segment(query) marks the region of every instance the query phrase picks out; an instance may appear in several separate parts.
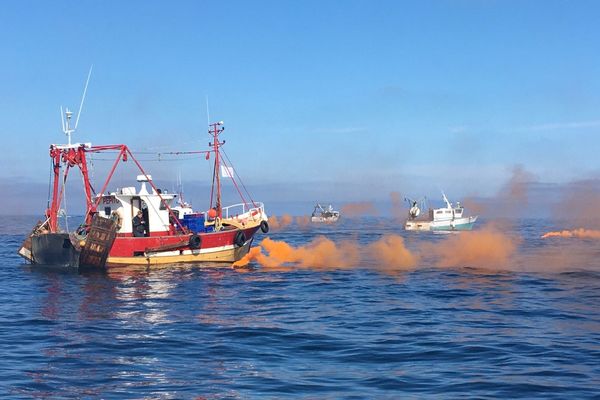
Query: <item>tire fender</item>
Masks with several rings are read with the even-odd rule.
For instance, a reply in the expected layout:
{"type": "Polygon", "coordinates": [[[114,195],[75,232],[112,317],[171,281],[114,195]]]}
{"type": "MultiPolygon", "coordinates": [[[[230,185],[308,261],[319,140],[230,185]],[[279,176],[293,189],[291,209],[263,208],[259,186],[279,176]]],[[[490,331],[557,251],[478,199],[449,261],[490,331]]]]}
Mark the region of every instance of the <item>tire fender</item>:
{"type": "Polygon", "coordinates": [[[267,221],[262,221],[260,224],[260,230],[265,234],[269,232],[269,226],[267,221]]]}
{"type": "Polygon", "coordinates": [[[237,232],[234,239],[234,245],[238,246],[236,247],[241,247],[245,244],[246,240],[246,237],[243,231],[242,232],[241,230],[237,232]]]}
{"type": "Polygon", "coordinates": [[[201,247],[201,241],[202,243],[201,236],[193,234],[195,235],[191,235],[189,239],[188,246],[192,249],[197,249],[201,247]]]}

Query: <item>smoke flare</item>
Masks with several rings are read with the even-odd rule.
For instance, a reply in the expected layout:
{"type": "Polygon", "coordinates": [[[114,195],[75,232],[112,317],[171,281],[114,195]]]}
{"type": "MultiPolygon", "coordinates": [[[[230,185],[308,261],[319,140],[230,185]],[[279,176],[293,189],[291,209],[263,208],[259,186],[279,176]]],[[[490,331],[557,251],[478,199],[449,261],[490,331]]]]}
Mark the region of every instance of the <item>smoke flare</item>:
{"type": "Polygon", "coordinates": [[[548,232],[541,236],[542,239],[550,238],[554,237],[563,238],[570,238],[593,239],[600,239],[600,230],[592,230],[581,228],[577,228],[579,229],[570,230],[554,231],[548,232]]]}
{"type": "Polygon", "coordinates": [[[248,253],[241,258],[241,259],[237,261],[232,264],[232,267],[236,268],[237,267],[243,267],[247,266],[250,262],[254,261],[258,261],[261,256],[264,257],[262,253],[262,249],[259,245],[255,247],[251,247],[248,253]]]}

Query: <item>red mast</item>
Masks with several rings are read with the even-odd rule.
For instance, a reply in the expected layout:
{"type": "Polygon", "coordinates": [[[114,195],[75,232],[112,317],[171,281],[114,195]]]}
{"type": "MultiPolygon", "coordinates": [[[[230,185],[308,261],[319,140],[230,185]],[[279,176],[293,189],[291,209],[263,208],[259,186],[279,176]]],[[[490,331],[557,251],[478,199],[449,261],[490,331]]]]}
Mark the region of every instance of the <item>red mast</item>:
{"type": "Polygon", "coordinates": [[[215,157],[212,188],[211,191],[211,209],[213,204],[213,193],[216,187],[216,196],[215,207],[218,217],[221,218],[222,216],[221,192],[220,175],[220,158],[219,147],[225,143],[225,141],[219,142],[219,134],[223,132],[224,129],[222,121],[216,123],[210,124],[209,134],[213,137],[213,142],[208,145],[213,147],[215,153],[215,157]]]}
{"type": "Polygon", "coordinates": [[[86,223],[89,224],[96,207],[92,199],[92,189],[89,177],[85,152],[90,146],[89,144],[74,144],[61,146],[51,145],[50,150],[50,154],[53,164],[53,174],[52,197],[50,207],[46,212],[46,216],[48,219],[50,232],[58,232],[58,215],[64,192],[64,188],[70,168],[76,166],[80,168],[83,178],[86,201],[86,223]],[[60,173],[61,163],[64,163],[66,169],[63,178],[62,187],[60,187],[60,173]]]}

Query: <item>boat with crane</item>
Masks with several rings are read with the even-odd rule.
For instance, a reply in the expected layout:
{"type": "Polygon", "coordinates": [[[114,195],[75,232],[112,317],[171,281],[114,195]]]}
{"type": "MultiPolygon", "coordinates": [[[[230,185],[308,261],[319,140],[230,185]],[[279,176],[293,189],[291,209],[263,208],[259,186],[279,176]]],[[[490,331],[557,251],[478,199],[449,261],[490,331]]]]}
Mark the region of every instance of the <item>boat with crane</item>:
{"type": "Polygon", "coordinates": [[[334,210],[332,205],[330,204],[324,208],[319,202],[315,206],[313,211],[311,215],[311,222],[316,223],[330,223],[337,222],[340,216],[339,211],[334,210]]]}
{"type": "Polygon", "coordinates": [[[425,198],[417,201],[406,198],[405,200],[409,203],[409,207],[408,218],[405,222],[405,230],[412,231],[437,231],[442,232],[471,230],[478,217],[476,216],[464,216],[464,208],[459,201],[455,206],[449,201],[444,192],[442,192],[445,207],[434,209],[430,207],[426,214],[421,214],[421,209],[425,208],[425,198]]]}
{"type": "Polygon", "coordinates": [[[81,107],[75,125],[71,127],[72,112],[67,109],[63,121],[63,130],[68,139],[68,144],[50,144],[50,157],[52,161],[51,196],[44,217],[26,238],[18,253],[33,264],[46,264],[79,267],[113,268],[134,265],[151,265],[189,263],[222,262],[233,263],[248,253],[255,235],[259,230],[265,233],[269,231],[268,220],[263,203],[254,201],[239,179],[227,157],[222,157],[222,146],[226,143],[219,138],[224,129],[223,121],[209,124],[210,149],[205,151],[184,151],[171,154],[203,154],[207,160],[214,157],[209,209],[199,212],[195,211],[175,194],[159,189],[128,146],[124,144],[108,145],[93,145],[89,143],[71,143],[71,134],[76,131],[81,107]],[[85,213],[82,224],[72,231],[59,226],[59,217],[62,211],[61,205],[65,200],[65,190],[69,171],[79,169],[82,177],[85,200],[85,213]],[[100,192],[95,192],[90,179],[88,157],[100,153],[117,153],[100,192]],[[132,162],[139,171],[136,179],[140,187],[133,186],[107,191],[118,165],[132,162]],[[230,178],[242,199],[240,203],[223,206],[221,190],[222,178],[230,178]],[[134,218],[140,215],[141,229],[134,229],[134,218]]]}

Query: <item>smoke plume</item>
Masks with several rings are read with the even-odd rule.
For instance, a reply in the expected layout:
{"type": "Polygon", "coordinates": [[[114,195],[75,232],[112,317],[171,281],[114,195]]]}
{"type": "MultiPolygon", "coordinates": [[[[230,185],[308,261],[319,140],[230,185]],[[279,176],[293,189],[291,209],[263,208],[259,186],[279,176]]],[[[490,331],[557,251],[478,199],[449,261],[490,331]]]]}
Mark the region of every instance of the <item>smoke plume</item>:
{"type": "Polygon", "coordinates": [[[377,215],[378,213],[373,203],[371,202],[358,202],[354,203],[349,203],[343,206],[340,213],[344,216],[353,217],[368,215],[377,215]]]}
{"type": "Polygon", "coordinates": [[[401,194],[398,192],[390,192],[390,196],[392,208],[392,216],[395,221],[399,222],[403,221],[406,217],[406,211],[403,207],[403,202],[401,194]]]}
{"type": "Polygon", "coordinates": [[[557,238],[571,238],[594,239],[600,239],[600,230],[591,230],[580,228],[578,229],[557,231],[553,231],[546,233],[541,236],[542,239],[559,237],[557,238]]]}
{"type": "Polygon", "coordinates": [[[488,226],[480,230],[467,232],[462,232],[456,235],[451,235],[440,243],[435,244],[431,243],[427,243],[422,246],[422,250],[427,254],[433,256],[433,263],[440,267],[463,267],[482,268],[507,269],[510,264],[511,258],[515,255],[519,239],[512,237],[493,227],[488,226]]]}
{"type": "Polygon", "coordinates": [[[280,230],[285,228],[290,225],[293,221],[293,217],[288,214],[283,215],[279,217],[275,216],[270,216],[269,219],[269,226],[274,230],[280,230]]]}

